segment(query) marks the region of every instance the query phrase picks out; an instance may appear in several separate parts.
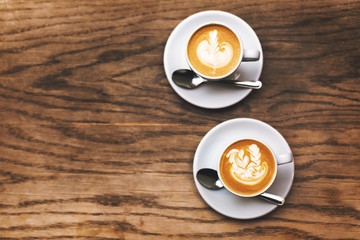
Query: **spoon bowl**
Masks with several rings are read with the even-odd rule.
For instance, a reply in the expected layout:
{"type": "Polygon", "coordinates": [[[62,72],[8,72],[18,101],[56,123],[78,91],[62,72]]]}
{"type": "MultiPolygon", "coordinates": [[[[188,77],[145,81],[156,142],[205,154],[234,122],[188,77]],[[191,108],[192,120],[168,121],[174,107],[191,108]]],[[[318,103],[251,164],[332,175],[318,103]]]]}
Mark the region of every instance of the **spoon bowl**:
{"type": "Polygon", "coordinates": [[[254,89],[259,89],[263,86],[261,81],[235,81],[227,80],[213,81],[209,81],[196,75],[196,73],[191,70],[185,69],[180,69],[175,71],[172,75],[172,79],[174,83],[183,88],[190,89],[197,88],[200,84],[205,83],[222,83],[238,87],[254,89]]]}
{"type": "MultiPolygon", "coordinates": [[[[209,189],[216,190],[220,189],[224,187],[219,178],[216,170],[208,168],[202,168],[204,169],[200,169],[196,174],[196,177],[200,184],[205,187],[209,189]]],[[[266,193],[261,193],[258,197],[272,203],[280,206],[284,204],[285,203],[285,199],[280,196],[268,193],[264,192],[266,193]]]]}

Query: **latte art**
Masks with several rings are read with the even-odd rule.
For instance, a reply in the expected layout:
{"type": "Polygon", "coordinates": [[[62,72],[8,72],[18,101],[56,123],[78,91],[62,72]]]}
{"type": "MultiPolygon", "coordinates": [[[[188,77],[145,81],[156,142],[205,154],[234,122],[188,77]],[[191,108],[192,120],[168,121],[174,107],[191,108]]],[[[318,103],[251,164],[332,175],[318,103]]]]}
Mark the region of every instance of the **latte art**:
{"type": "Polygon", "coordinates": [[[265,176],[268,170],[267,162],[261,162],[261,155],[259,147],[255,144],[251,144],[248,148],[237,150],[239,149],[233,149],[228,153],[226,157],[228,157],[231,164],[231,172],[234,178],[238,181],[244,184],[254,185],[260,182],[265,176]]]}
{"type": "Polygon", "coordinates": [[[232,59],[233,55],[233,51],[232,47],[229,43],[225,42],[219,43],[218,38],[218,30],[214,30],[209,32],[209,40],[204,40],[198,45],[196,53],[201,63],[209,67],[213,68],[214,74],[216,70],[218,68],[224,67],[229,64],[232,59]]]}
{"type": "Polygon", "coordinates": [[[275,177],[277,167],[274,156],[269,148],[261,142],[250,139],[243,139],[245,140],[240,140],[230,145],[222,154],[219,164],[219,173],[222,181],[227,188],[234,192],[243,196],[253,196],[259,194],[270,186],[275,177]]]}
{"type": "Polygon", "coordinates": [[[209,24],[198,29],[191,37],[188,43],[187,50],[187,57],[193,69],[205,77],[213,78],[222,77],[232,73],[237,67],[240,61],[241,53],[241,49],[240,42],[235,33],[225,26],[216,24],[209,24]]]}

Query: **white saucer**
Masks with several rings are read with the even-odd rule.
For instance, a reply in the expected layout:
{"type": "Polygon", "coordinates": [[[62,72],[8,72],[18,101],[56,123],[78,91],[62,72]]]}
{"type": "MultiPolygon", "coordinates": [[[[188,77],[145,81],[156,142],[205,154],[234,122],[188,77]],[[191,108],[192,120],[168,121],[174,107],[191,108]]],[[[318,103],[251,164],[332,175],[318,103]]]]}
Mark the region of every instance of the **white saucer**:
{"type": "Polygon", "coordinates": [[[185,56],[186,42],[197,26],[204,24],[210,21],[220,21],[227,25],[231,26],[241,37],[245,49],[258,49],[260,52],[260,60],[253,62],[245,62],[241,63],[240,70],[241,75],[239,80],[258,80],[262,71],[263,63],[263,54],[260,42],[255,32],[245,21],[234,15],[226,12],[218,11],[204,11],[193,15],[182,21],[173,31],[167,41],[164,52],[164,67],[167,78],[170,84],[177,94],[190,103],[203,108],[216,109],[230,106],[240,101],[248,95],[252,90],[215,84],[204,84],[195,89],[185,89],[178,86],[173,82],[171,76],[174,71],[180,69],[189,69],[185,56]]]}
{"type": "MultiPolygon", "coordinates": [[[[261,121],[248,118],[238,118],[223,122],[211,129],[204,137],[201,141],[195,153],[193,165],[193,173],[196,186],[201,196],[209,206],[218,212],[226,216],[239,219],[250,219],[262,216],[274,210],[277,206],[256,197],[252,198],[244,198],[233,195],[225,189],[217,190],[210,190],[204,187],[197,181],[196,176],[197,171],[202,168],[208,168],[217,169],[217,157],[224,148],[231,142],[241,138],[253,138],[264,142],[273,150],[276,156],[288,153],[292,154],[291,150],[288,144],[281,134],[275,129],[269,125],[261,121]]],[[[274,182],[267,192],[279,195],[285,198],[289,192],[293,182],[294,172],[294,160],[292,162],[278,166],[278,173],[274,182]]]]}

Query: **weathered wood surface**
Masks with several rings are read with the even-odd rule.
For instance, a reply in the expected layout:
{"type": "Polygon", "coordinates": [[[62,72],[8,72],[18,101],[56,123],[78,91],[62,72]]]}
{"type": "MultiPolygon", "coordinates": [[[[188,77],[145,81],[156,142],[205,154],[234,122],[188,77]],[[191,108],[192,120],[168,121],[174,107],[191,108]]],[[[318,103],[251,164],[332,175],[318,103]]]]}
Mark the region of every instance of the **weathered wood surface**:
{"type": "Polygon", "coordinates": [[[359,164],[360,144],[360,50],[360,2],[355,0],[341,1],[199,1],[94,1],[0,0],[0,239],[272,239],[360,239],[360,168],[359,164]],[[223,121],[238,117],[255,118],[269,123],[281,132],[293,150],[296,170],[293,187],[284,206],[261,218],[249,221],[234,220],[220,215],[207,206],[198,193],[193,182],[192,171],[193,156],[200,139],[214,126],[223,121]],[[206,110],[188,104],[173,91],[165,76],[162,59],[166,41],[174,27],[182,20],[193,13],[211,9],[225,10],[241,17],[253,27],[262,43],[264,54],[264,66],[261,78],[265,86],[259,91],[253,91],[246,99],[231,107],[219,110],[206,110]]]}

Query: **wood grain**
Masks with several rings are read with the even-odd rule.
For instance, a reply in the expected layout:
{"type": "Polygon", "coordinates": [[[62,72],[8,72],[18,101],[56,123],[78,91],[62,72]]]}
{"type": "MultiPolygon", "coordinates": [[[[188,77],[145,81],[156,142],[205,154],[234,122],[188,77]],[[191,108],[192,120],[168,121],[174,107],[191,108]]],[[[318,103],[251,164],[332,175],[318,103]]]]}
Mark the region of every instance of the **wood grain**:
{"type": "Polygon", "coordinates": [[[239,239],[360,239],[360,169],[359,165],[360,143],[360,53],[359,49],[360,29],[360,2],[355,0],[299,1],[276,0],[272,1],[152,1],[120,1],[112,0],[96,1],[0,0],[0,240],[25,239],[239,239]],[[193,181],[192,162],[196,148],[203,136],[213,127],[222,121],[240,117],[248,117],[265,121],[281,132],[292,148],[295,158],[295,180],[286,205],[261,218],[247,221],[230,219],[215,212],[200,198],[193,181]],[[252,26],[261,41],[264,54],[264,66],[261,78],[265,86],[259,91],[253,91],[246,99],[226,109],[214,110],[203,109],[190,105],[178,96],[169,85],[163,69],[163,52],[168,37],[176,25],[191,14],[210,9],[224,10],[239,16],[252,26]]]}

